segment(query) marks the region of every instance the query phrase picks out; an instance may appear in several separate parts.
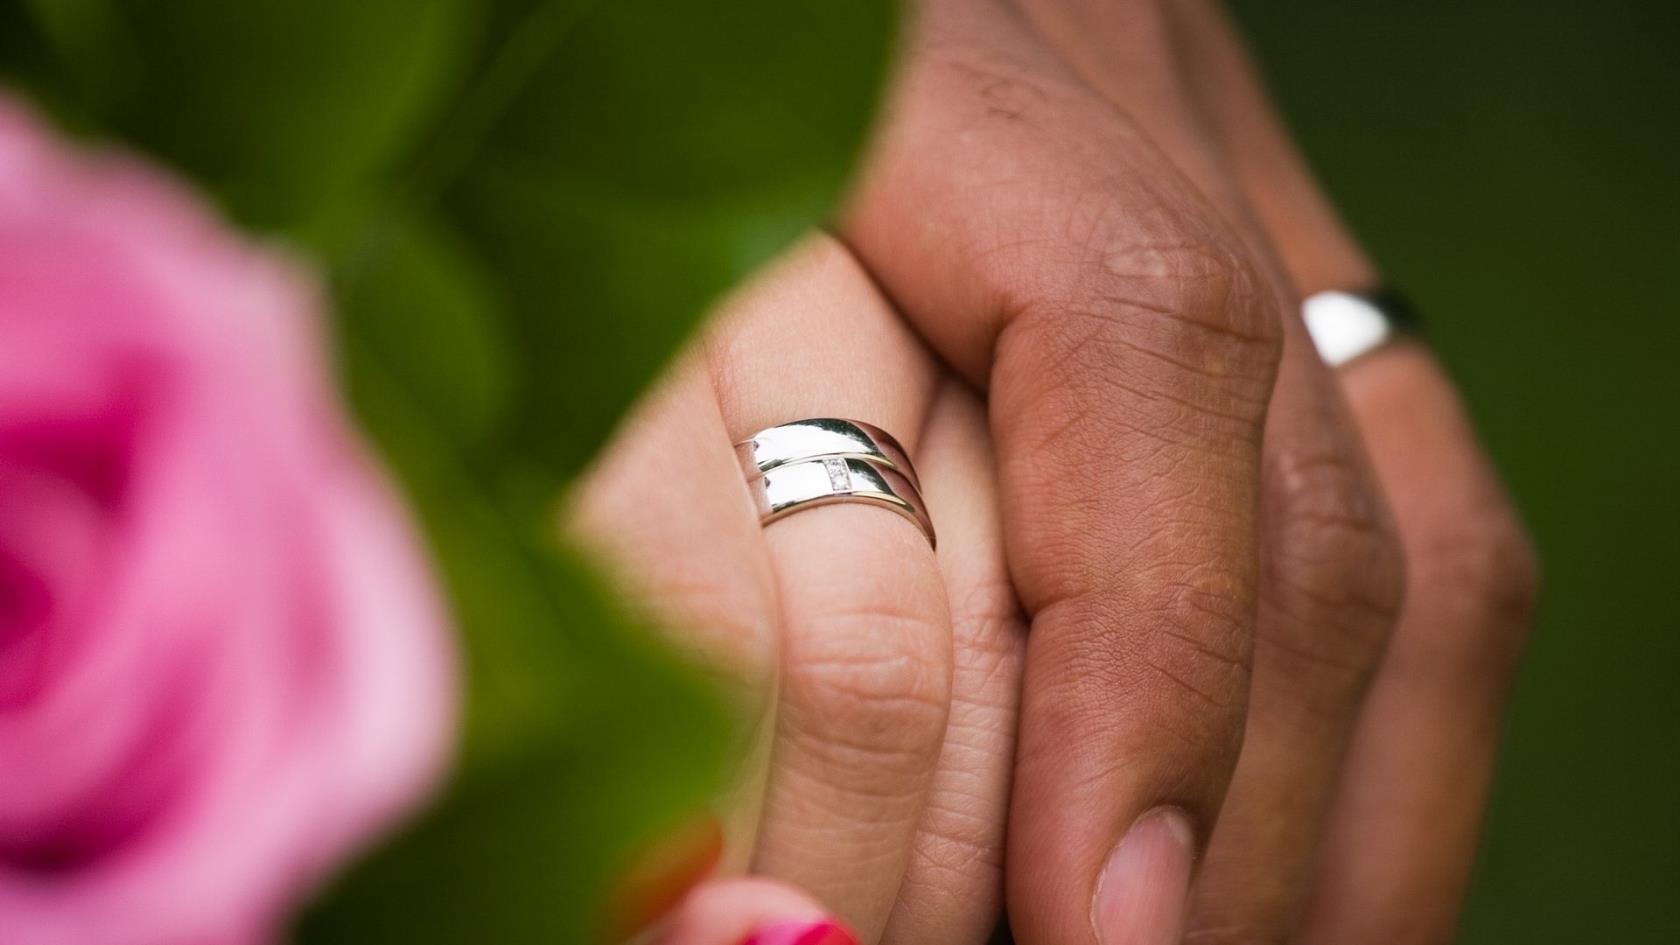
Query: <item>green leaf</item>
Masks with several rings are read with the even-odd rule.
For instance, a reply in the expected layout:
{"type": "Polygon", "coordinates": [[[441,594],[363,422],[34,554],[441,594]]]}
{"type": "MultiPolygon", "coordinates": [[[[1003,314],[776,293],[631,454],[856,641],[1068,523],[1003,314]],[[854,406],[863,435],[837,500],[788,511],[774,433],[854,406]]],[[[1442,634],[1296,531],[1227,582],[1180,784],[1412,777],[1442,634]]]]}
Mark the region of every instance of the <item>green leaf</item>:
{"type": "Polygon", "coordinates": [[[498,6],[501,45],[433,138],[406,195],[454,227],[506,293],[506,319],[518,348],[531,356],[508,428],[508,447],[560,480],[576,472],[610,431],[627,404],[678,345],[707,305],[804,230],[821,222],[839,197],[868,126],[892,45],[894,6],[886,0],[810,5],[758,0],[721,4],[691,2],[531,3],[498,6]]]}
{"type": "Polygon", "coordinates": [[[738,728],[728,708],[694,671],[651,643],[649,629],[620,609],[583,564],[553,548],[525,523],[508,520],[456,459],[454,449],[365,349],[353,341],[348,348],[359,407],[388,439],[423,510],[458,609],[470,622],[465,642],[469,695],[462,763],[439,804],[346,875],[300,919],[293,938],[300,943],[600,942],[604,904],[631,857],[666,829],[692,819],[719,787],[738,728]]]}
{"type": "Polygon", "coordinates": [[[471,37],[462,0],[27,0],[60,63],[62,80],[107,127],[167,159],[209,186],[244,221],[270,228],[304,227],[393,157],[440,95],[465,54],[471,37]]]}
{"type": "Polygon", "coordinates": [[[467,248],[447,230],[393,217],[347,252],[335,293],[342,311],[341,328],[367,350],[376,353],[410,395],[419,399],[428,419],[442,427],[459,449],[476,453],[508,409],[515,362],[499,311],[503,304],[493,280],[474,262],[467,248]]]}

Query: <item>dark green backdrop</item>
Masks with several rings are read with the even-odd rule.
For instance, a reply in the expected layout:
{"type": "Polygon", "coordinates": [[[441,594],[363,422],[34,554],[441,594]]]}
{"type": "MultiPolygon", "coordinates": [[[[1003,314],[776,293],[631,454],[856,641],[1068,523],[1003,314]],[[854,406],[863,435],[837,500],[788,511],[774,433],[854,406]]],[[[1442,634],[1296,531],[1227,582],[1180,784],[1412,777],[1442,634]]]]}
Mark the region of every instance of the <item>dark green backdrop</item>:
{"type": "Polygon", "coordinates": [[[1277,99],[1330,190],[1376,259],[1419,300],[1430,320],[1433,341],[1461,385],[1539,544],[1545,580],[1540,623],[1517,691],[1485,848],[1463,930],[1467,945],[1680,944],[1680,573],[1680,395],[1680,3],[1462,0],[1375,4],[1333,0],[1239,0],[1235,7],[1268,71],[1277,99]]]}

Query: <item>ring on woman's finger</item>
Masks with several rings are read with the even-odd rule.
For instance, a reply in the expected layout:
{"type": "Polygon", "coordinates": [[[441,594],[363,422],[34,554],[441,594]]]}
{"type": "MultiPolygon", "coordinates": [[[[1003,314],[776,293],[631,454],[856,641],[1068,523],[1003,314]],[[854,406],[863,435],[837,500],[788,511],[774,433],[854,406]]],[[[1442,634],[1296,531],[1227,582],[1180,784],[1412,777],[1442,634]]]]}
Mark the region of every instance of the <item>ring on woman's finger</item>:
{"type": "Polygon", "coordinates": [[[748,477],[752,478],[787,463],[829,456],[863,460],[903,475],[919,489],[919,481],[906,453],[897,440],[881,428],[862,421],[836,418],[811,418],[782,424],[765,429],[736,445],[737,455],[748,477]]]}
{"type": "Polygon", "coordinates": [[[768,428],[735,445],[763,525],[807,508],[843,502],[870,504],[896,512],[917,525],[932,546],[937,544],[933,527],[919,490],[919,481],[908,456],[896,439],[878,427],[859,421],[836,418],[811,418],[768,428]]]}

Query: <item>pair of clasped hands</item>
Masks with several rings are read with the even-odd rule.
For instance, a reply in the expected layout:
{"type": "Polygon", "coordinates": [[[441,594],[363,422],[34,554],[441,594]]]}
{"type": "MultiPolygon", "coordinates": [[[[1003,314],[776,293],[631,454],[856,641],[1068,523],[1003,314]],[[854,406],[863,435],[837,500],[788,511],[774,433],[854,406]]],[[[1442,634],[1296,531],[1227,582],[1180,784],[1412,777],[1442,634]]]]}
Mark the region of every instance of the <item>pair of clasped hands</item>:
{"type": "Polygon", "coordinates": [[[1335,370],[1317,355],[1299,316],[1305,294],[1370,288],[1379,278],[1313,182],[1270,107],[1228,22],[1209,0],[929,0],[918,7],[879,134],[833,232],[813,235],[729,301],[623,430],[572,502],[569,524],[727,676],[765,721],[727,830],[725,864],[643,934],[671,945],[982,945],[1004,915],[1021,945],[1383,944],[1449,941],[1472,863],[1506,689],[1525,633],[1535,583],[1530,548],[1450,386],[1424,347],[1402,338],[1335,370]],[[898,436],[913,459],[938,536],[937,553],[907,519],[857,503],[824,506],[760,526],[732,444],[766,427],[811,416],[864,419],[898,436]]]}

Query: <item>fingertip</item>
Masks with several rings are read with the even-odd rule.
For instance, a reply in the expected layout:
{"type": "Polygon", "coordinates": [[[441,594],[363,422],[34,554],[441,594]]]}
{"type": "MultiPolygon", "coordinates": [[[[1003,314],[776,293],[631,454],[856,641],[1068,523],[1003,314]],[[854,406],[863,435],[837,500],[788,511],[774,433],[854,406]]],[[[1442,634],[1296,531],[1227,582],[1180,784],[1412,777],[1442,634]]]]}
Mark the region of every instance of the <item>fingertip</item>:
{"type": "Polygon", "coordinates": [[[814,898],[787,884],[759,878],[743,878],[707,883],[695,890],[678,908],[656,940],[660,945],[856,945],[856,938],[844,924],[824,910],[814,898]]]}

